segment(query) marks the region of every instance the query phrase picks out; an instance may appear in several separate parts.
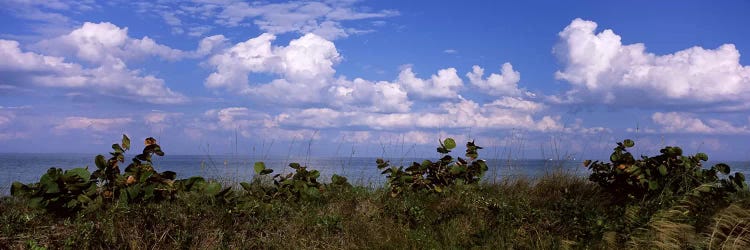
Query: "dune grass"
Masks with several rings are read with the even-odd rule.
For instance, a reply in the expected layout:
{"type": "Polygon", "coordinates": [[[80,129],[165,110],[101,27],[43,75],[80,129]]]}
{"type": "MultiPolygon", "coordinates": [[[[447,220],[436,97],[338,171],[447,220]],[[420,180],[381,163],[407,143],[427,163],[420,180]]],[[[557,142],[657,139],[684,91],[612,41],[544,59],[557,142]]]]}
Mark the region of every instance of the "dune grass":
{"type": "Polygon", "coordinates": [[[459,249],[478,248],[501,249],[542,249],[681,248],[746,248],[750,242],[750,199],[746,191],[736,194],[730,204],[707,217],[705,226],[697,226],[686,221],[670,220],[668,208],[646,220],[633,222],[621,219],[629,210],[610,205],[612,198],[598,186],[582,177],[555,171],[537,179],[521,178],[508,179],[498,182],[454,187],[443,193],[410,192],[394,199],[385,188],[368,188],[359,186],[324,192],[320,198],[308,200],[262,199],[236,191],[241,200],[225,202],[197,193],[183,193],[173,201],[125,205],[117,204],[97,211],[66,218],[29,208],[21,198],[3,197],[0,204],[0,248],[27,249],[42,247],[53,249],[73,247],[103,249],[240,249],[263,248],[300,249],[402,249],[406,248],[429,249],[459,249]]]}

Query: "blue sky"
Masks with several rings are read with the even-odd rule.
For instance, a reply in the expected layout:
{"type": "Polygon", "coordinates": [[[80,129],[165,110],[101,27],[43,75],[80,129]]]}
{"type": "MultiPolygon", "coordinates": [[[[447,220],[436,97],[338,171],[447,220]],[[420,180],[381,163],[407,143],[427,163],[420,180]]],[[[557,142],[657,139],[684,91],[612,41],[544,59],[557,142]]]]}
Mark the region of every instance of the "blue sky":
{"type": "Polygon", "coordinates": [[[39,1],[2,0],[0,8],[0,152],[67,152],[102,153],[124,133],[135,139],[155,136],[168,154],[256,154],[336,156],[431,156],[439,138],[453,137],[461,141],[473,139],[486,147],[485,157],[544,158],[606,158],[615,142],[629,137],[636,140],[636,153],[652,154],[665,145],[680,145],[689,153],[706,152],[714,159],[750,161],[750,60],[744,55],[750,50],[749,17],[744,13],[750,6],[746,1],[575,1],[525,1],[512,3],[497,1],[363,1],[351,0],[278,2],[218,0],[170,1],[39,1]]]}

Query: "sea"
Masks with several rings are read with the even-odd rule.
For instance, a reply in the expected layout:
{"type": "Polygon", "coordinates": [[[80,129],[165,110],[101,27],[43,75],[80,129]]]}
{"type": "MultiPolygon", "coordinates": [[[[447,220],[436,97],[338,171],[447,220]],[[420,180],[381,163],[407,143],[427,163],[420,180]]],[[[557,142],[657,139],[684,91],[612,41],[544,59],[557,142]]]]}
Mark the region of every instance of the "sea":
{"type": "MultiPolygon", "coordinates": [[[[162,157],[154,156],[153,163],[156,171],[175,171],[178,179],[198,176],[234,184],[245,181],[251,181],[254,176],[254,162],[263,161],[267,168],[274,169],[274,173],[289,173],[294,170],[288,167],[289,163],[295,162],[312,169],[319,170],[321,174],[320,182],[327,182],[334,173],[347,177],[350,183],[371,187],[381,187],[387,178],[377,168],[376,157],[251,157],[240,155],[166,155],[162,157]]],[[[21,153],[0,153],[0,196],[9,195],[11,184],[16,181],[23,183],[35,183],[50,167],[60,168],[64,170],[81,167],[88,167],[89,171],[95,170],[94,155],[86,154],[21,153]]],[[[484,182],[494,182],[517,178],[535,179],[554,172],[563,172],[584,177],[591,173],[582,165],[582,160],[568,159],[563,160],[547,159],[486,159],[489,169],[483,178],[484,182]]],[[[415,162],[421,162],[425,159],[398,158],[386,159],[394,166],[408,166],[415,162]]],[[[750,161],[726,162],[735,171],[750,173],[750,161]]],[[[715,163],[709,162],[706,167],[715,163]]]]}

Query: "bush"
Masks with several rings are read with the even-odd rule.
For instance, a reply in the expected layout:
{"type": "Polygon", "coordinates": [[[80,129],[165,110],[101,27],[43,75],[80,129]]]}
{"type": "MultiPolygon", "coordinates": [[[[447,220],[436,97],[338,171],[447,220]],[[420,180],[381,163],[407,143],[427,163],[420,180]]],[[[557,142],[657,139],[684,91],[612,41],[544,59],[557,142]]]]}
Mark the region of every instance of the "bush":
{"type": "MultiPolygon", "coordinates": [[[[245,182],[239,183],[248,194],[269,198],[283,198],[295,200],[308,200],[320,198],[321,192],[328,189],[335,190],[339,190],[352,187],[345,177],[334,174],[331,178],[331,183],[327,184],[319,183],[317,179],[321,176],[319,170],[308,170],[307,166],[303,166],[298,163],[290,163],[288,166],[296,171],[285,175],[277,174],[273,176],[273,187],[264,186],[260,183],[253,184],[245,182]]],[[[261,177],[272,173],[274,171],[265,167],[265,162],[255,162],[254,167],[255,173],[261,177]]]]}
{"type": "Polygon", "coordinates": [[[420,163],[415,162],[408,168],[391,166],[389,162],[382,159],[377,159],[378,169],[384,169],[381,174],[385,174],[393,197],[397,196],[406,190],[417,191],[426,190],[439,193],[444,191],[444,189],[454,185],[473,184],[478,183],[488,168],[484,160],[478,160],[478,150],[483,148],[478,146],[472,141],[466,143],[466,152],[465,156],[469,159],[468,161],[460,157],[455,160],[452,156],[448,155],[456,146],[455,141],[451,138],[446,138],[437,149],[438,153],[443,154],[442,158],[435,162],[427,160],[420,163]]]}
{"type": "Polygon", "coordinates": [[[637,161],[627,149],[634,146],[634,142],[628,139],[618,143],[610,157],[610,163],[588,160],[583,164],[593,172],[588,178],[615,196],[623,201],[629,201],[645,199],[649,200],[661,196],[679,196],[690,194],[695,196],[708,195],[716,195],[720,197],[726,197],[731,193],[748,188],[743,174],[738,172],[726,179],[721,179],[717,176],[718,172],[728,176],[731,167],[722,163],[717,164],[708,169],[702,169],[702,162],[708,161],[708,156],[703,153],[698,153],[692,156],[684,156],[681,147],[666,147],[660,150],[661,154],[654,157],[643,156],[637,161]]]}
{"type": "Polygon", "coordinates": [[[222,189],[220,184],[215,182],[206,182],[202,177],[195,177],[185,180],[175,181],[176,173],[171,171],[167,171],[160,173],[155,171],[152,164],[152,155],[164,156],[164,152],[152,137],[145,139],[145,146],[142,153],[133,158],[123,174],[121,174],[119,165],[124,162],[126,151],[130,149],[130,139],[124,134],[121,143],[112,145],[111,157],[107,159],[102,155],[97,155],[94,162],[98,169],[90,174],[87,168],[77,168],[64,171],[58,168],[50,168],[47,173],[43,175],[38,183],[27,185],[17,182],[12,183],[11,195],[28,198],[30,207],[40,207],[52,212],[64,215],[72,215],[79,211],[86,209],[93,211],[104,205],[117,201],[125,204],[152,201],[172,200],[178,191],[202,192],[206,194],[225,198],[229,196],[231,188],[222,189]]]}

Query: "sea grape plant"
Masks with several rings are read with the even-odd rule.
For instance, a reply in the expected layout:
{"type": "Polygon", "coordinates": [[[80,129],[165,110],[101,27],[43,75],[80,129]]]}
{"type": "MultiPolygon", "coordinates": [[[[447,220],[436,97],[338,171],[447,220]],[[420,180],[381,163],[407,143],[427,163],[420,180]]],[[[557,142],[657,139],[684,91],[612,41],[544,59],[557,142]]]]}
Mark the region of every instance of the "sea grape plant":
{"type": "Polygon", "coordinates": [[[90,174],[87,168],[77,168],[65,171],[58,168],[50,168],[47,173],[43,175],[38,183],[27,185],[17,182],[13,183],[11,190],[12,196],[21,196],[29,198],[30,206],[45,208],[50,211],[63,214],[71,214],[85,208],[96,207],[117,201],[124,203],[167,200],[173,198],[177,192],[198,192],[227,200],[231,195],[231,187],[222,188],[218,182],[209,182],[200,177],[195,177],[184,180],[175,181],[176,173],[171,171],[159,172],[154,171],[152,160],[153,155],[161,156],[165,155],[154,138],[148,137],[144,142],[145,146],[141,154],[135,156],[122,175],[119,167],[124,161],[126,151],[130,149],[130,139],[124,134],[121,143],[112,145],[111,157],[107,159],[102,154],[95,157],[96,170],[90,174]]]}
{"type": "Polygon", "coordinates": [[[483,148],[478,146],[472,141],[466,144],[466,156],[469,160],[458,157],[454,160],[454,158],[448,154],[456,147],[455,139],[448,138],[440,142],[440,147],[437,148],[437,152],[443,155],[438,161],[434,162],[426,160],[421,163],[414,162],[408,168],[391,166],[389,162],[382,159],[376,159],[377,167],[383,171],[380,173],[386,175],[391,191],[391,195],[395,197],[405,191],[409,191],[426,190],[439,193],[451,186],[465,184],[474,184],[479,182],[481,178],[488,168],[485,161],[478,159],[478,150],[483,148]]]}
{"type": "Polygon", "coordinates": [[[164,153],[154,138],[150,137],[144,140],[144,148],[141,154],[135,156],[130,164],[126,167],[125,172],[120,179],[124,179],[124,187],[119,190],[119,199],[122,201],[133,201],[140,200],[147,201],[153,199],[161,200],[166,199],[171,199],[176,191],[172,185],[176,177],[176,173],[172,171],[167,171],[160,173],[154,170],[152,160],[152,155],[163,156],[164,153]]]}
{"type": "Polygon", "coordinates": [[[152,163],[152,155],[163,156],[164,153],[154,138],[150,137],[144,140],[144,148],[141,154],[136,155],[125,169],[125,173],[121,175],[119,165],[124,162],[125,156],[125,152],[130,149],[130,140],[127,135],[123,135],[121,144],[112,144],[113,152],[110,153],[111,157],[107,159],[102,155],[96,155],[95,162],[98,169],[92,173],[91,178],[96,179],[103,184],[101,192],[103,197],[111,200],[117,198],[122,202],[147,201],[153,199],[161,200],[166,199],[171,199],[175,191],[172,184],[176,176],[176,172],[168,171],[159,173],[154,170],[152,163]]]}
{"type": "MultiPolygon", "coordinates": [[[[296,171],[285,175],[277,174],[273,176],[273,187],[269,189],[263,189],[263,196],[269,196],[272,198],[285,198],[298,200],[303,199],[315,199],[319,198],[321,193],[327,189],[351,187],[346,178],[335,174],[331,178],[331,184],[325,184],[321,183],[317,180],[320,176],[319,170],[308,170],[307,166],[303,166],[298,163],[290,163],[288,166],[296,171]]],[[[255,162],[254,169],[257,176],[265,176],[270,174],[274,171],[266,167],[264,162],[255,162]]],[[[254,194],[258,191],[252,184],[245,182],[239,184],[249,193],[254,194]]]]}
{"type": "Polygon", "coordinates": [[[37,208],[45,208],[50,211],[60,214],[71,214],[91,205],[96,206],[100,206],[102,202],[101,198],[97,196],[97,187],[94,182],[90,179],[90,172],[85,168],[76,168],[64,171],[59,168],[50,168],[40,179],[38,183],[27,185],[17,182],[13,183],[11,189],[11,195],[15,196],[28,197],[30,207],[37,208]]]}
{"type": "Polygon", "coordinates": [[[717,173],[728,175],[731,171],[727,164],[719,163],[708,169],[702,169],[703,163],[709,159],[705,153],[685,156],[681,148],[668,146],[660,150],[661,154],[653,157],[643,156],[639,159],[635,159],[627,149],[632,147],[636,144],[630,139],[618,143],[610,157],[610,163],[586,160],[583,165],[588,167],[592,172],[588,179],[598,184],[621,201],[647,199],[652,199],[658,196],[666,194],[677,196],[688,194],[694,196],[709,195],[722,197],[742,189],[747,189],[744,174],[737,172],[725,179],[718,178],[717,173]]]}

